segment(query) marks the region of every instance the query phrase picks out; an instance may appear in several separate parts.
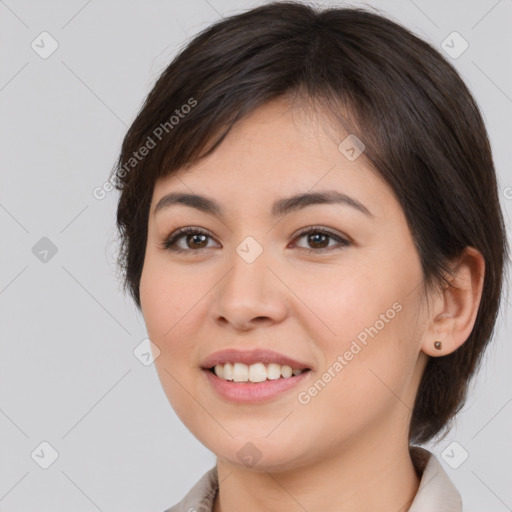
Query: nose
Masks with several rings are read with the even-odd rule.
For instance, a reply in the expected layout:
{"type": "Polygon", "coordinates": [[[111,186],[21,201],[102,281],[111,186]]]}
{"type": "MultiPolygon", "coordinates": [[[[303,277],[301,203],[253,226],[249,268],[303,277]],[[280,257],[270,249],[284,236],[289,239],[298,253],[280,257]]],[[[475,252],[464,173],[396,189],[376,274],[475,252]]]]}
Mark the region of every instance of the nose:
{"type": "Polygon", "coordinates": [[[225,327],[229,326],[238,331],[245,331],[262,326],[268,326],[280,322],[286,317],[289,307],[288,295],[290,292],[281,279],[276,268],[275,260],[264,252],[252,263],[248,262],[235,251],[233,251],[233,256],[230,260],[230,269],[221,280],[216,288],[214,303],[212,309],[213,320],[225,327]]]}

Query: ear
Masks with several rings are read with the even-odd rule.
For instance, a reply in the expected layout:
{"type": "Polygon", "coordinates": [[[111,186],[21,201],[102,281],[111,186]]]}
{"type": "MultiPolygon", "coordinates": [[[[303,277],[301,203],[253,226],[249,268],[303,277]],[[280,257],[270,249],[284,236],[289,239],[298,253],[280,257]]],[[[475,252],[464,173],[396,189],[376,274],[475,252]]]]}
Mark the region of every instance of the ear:
{"type": "Polygon", "coordinates": [[[485,261],[483,255],[475,248],[467,246],[453,267],[454,275],[449,285],[447,286],[433,298],[433,308],[429,308],[430,313],[427,322],[427,326],[421,346],[421,350],[430,357],[443,356],[453,352],[467,340],[474,326],[480,303],[482,294],[485,270],[485,261]],[[434,343],[441,340],[442,348],[437,350],[434,343]]]}

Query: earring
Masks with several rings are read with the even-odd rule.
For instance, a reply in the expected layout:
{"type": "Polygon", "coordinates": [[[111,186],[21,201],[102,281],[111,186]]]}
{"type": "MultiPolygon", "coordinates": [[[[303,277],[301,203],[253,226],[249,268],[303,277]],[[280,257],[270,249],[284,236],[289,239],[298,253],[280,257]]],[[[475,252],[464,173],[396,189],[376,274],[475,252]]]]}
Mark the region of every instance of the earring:
{"type": "Polygon", "coordinates": [[[442,348],[442,342],[440,341],[436,341],[434,342],[434,346],[437,350],[441,350],[442,348]]]}

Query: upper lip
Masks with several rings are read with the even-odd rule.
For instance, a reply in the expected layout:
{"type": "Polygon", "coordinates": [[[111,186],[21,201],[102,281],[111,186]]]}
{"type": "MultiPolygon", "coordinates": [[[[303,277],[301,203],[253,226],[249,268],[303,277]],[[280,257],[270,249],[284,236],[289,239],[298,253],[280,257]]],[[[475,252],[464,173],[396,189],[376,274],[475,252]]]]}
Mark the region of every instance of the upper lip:
{"type": "Polygon", "coordinates": [[[242,350],[231,348],[216,352],[210,355],[201,363],[201,367],[205,369],[211,368],[218,364],[239,362],[248,365],[254,364],[259,362],[267,364],[272,363],[289,366],[293,369],[311,369],[308,365],[285,355],[269,350],[264,349],[242,350]]]}

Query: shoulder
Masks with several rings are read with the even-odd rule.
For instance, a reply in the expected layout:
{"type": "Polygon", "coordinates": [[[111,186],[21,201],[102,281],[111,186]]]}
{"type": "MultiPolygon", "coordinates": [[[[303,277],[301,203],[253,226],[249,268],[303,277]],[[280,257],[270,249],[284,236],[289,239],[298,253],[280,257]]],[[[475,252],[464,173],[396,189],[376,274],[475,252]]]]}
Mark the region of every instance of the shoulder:
{"type": "Polygon", "coordinates": [[[420,478],[420,484],[412,504],[408,512],[462,512],[462,500],[460,494],[450,479],[448,475],[434,454],[423,448],[416,446],[410,446],[410,452],[412,461],[420,478]]]}
{"type": "Polygon", "coordinates": [[[217,466],[214,466],[204,474],[179,503],[178,503],[163,512],[212,512],[213,504],[218,488],[218,481],[217,466]]]}

